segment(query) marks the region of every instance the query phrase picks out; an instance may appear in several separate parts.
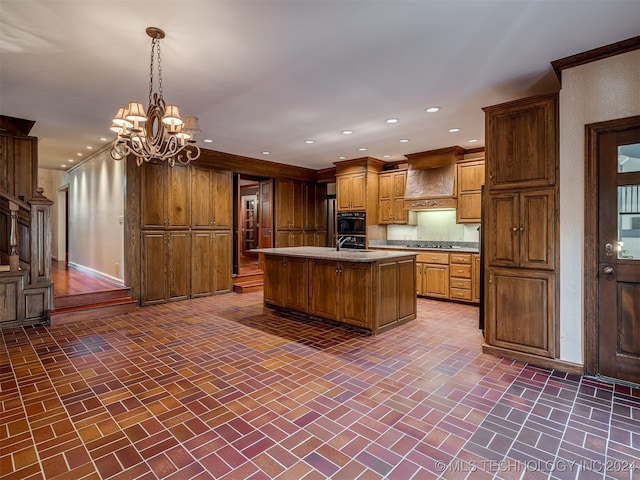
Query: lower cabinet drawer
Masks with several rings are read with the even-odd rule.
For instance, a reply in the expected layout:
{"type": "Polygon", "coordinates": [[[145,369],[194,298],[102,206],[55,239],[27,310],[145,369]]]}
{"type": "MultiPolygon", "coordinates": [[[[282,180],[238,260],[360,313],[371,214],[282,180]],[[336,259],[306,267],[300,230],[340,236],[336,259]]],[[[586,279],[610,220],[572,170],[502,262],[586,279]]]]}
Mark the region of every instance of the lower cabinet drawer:
{"type": "Polygon", "coordinates": [[[464,265],[452,264],[450,267],[450,274],[452,277],[471,278],[471,265],[464,265]]]}
{"type": "Polygon", "coordinates": [[[451,288],[460,289],[466,289],[470,290],[471,288],[471,281],[470,279],[466,279],[450,278],[450,286],[451,288]]]}
{"type": "Polygon", "coordinates": [[[450,288],[450,297],[451,299],[455,299],[466,300],[471,301],[471,295],[472,297],[471,291],[470,289],[450,288]]]}

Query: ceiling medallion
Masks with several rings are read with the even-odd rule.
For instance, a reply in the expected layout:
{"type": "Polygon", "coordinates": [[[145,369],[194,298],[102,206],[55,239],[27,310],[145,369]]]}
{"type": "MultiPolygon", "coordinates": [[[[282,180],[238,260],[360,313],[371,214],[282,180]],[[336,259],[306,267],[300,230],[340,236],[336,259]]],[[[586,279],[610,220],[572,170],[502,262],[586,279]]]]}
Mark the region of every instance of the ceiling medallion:
{"type": "Polygon", "coordinates": [[[146,112],[141,102],[129,102],[128,107],[119,107],[110,129],[119,135],[114,142],[110,154],[113,159],[121,160],[131,154],[135,156],[139,166],[152,160],[167,161],[172,168],[176,163],[187,164],[200,156],[200,148],[195,144],[194,135],[200,132],[197,116],[186,116],[184,121],[180,118],[178,106],[165,104],[163,96],[160,40],[165,37],[165,32],[157,27],[147,27],[146,34],[152,38],[149,81],[149,100],[146,112]],[[154,60],[157,51],[158,92],[154,92],[154,60]]]}

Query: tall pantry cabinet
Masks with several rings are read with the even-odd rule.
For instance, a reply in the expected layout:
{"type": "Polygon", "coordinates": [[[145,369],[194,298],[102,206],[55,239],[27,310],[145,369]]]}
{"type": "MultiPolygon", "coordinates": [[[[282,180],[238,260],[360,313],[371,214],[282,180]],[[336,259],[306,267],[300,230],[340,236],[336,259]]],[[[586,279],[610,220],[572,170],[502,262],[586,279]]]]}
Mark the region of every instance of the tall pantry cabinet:
{"type": "Polygon", "coordinates": [[[232,173],[194,165],[169,167],[165,162],[150,162],[138,167],[134,161],[127,161],[127,216],[125,251],[127,269],[125,281],[131,288],[132,295],[143,305],[172,301],[230,291],[232,287],[232,233],[232,173]]]}
{"type": "Polygon", "coordinates": [[[484,240],[486,278],[485,325],[485,342],[484,351],[517,359],[558,358],[557,325],[557,306],[558,232],[557,223],[558,201],[557,171],[558,167],[558,94],[549,94],[484,108],[486,121],[486,180],[484,240]]]}

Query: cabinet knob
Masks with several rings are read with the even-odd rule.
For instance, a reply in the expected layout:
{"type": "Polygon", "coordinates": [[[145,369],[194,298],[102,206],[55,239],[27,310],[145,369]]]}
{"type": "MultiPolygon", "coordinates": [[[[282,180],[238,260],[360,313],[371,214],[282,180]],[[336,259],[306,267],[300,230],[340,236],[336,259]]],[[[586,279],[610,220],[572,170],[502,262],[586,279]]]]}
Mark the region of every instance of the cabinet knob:
{"type": "Polygon", "coordinates": [[[517,227],[513,227],[512,229],[515,233],[518,229],[517,227]]]}

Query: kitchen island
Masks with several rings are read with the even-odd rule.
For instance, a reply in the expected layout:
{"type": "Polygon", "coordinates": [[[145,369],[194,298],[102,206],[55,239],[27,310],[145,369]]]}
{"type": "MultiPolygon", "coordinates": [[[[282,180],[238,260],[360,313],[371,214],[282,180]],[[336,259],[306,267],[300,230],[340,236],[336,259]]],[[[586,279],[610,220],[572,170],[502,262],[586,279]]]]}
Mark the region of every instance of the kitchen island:
{"type": "Polygon", "coordinates": [[[327,247],[290,247],[252,250],[261,254],[264,274],[264,306],[270,308],[278,308],[299,312],[366,330],[374,335],[396,327],[416,318],[416,254],[411,252],[344,249],[340,251],[327,247]]]}

